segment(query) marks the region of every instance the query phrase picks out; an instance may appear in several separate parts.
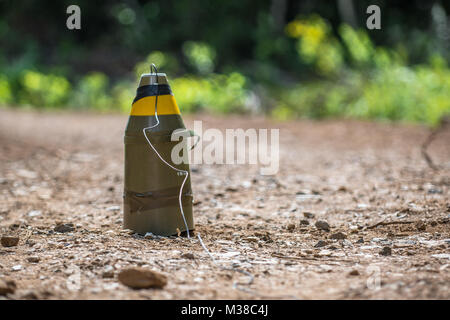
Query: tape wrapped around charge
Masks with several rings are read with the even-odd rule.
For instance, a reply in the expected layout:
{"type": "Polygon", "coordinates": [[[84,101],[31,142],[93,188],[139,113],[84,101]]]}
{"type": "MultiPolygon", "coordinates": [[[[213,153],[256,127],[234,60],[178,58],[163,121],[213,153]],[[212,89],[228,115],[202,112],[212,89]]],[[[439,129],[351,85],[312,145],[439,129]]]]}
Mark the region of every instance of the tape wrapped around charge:
{"type": "MultiPolygon", "coordinates": [[[[159,190],[140,193],[127,190],[124,191],[124,199],[127,205],[129,205],[131,212],[135,212],[148,210],[179,205],[179,188],[168,188],[170,189],[159,190]]],[[[192,203],[193,197],[192,193],[189,192],[182,194],[182,205],[188,205],[192,203]]]]}
{"type": "Polygon", "coordinates": [[[138,88],[136,92],[136,96],[133,101],[133,103],[144,97],[162,95],[172,95],[171,87],[167,84],[152,84],[150,85],[145,85],[138,88]]]}

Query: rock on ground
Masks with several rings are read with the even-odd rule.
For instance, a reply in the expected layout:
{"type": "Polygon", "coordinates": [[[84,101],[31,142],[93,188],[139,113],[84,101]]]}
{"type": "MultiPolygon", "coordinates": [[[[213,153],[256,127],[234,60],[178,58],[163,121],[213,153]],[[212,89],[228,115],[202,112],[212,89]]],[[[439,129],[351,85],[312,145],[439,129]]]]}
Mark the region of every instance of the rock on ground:
{"type": "Polygon", "coordinates": [[[140,289],[155,288],[160,289],[164,287],[167,283],[167,277],[159,273],[152,270],[139,268],[130,268],[121,271],[118,275],[118,279],[122,284],[127,286],[133,289],[140,289]]]}

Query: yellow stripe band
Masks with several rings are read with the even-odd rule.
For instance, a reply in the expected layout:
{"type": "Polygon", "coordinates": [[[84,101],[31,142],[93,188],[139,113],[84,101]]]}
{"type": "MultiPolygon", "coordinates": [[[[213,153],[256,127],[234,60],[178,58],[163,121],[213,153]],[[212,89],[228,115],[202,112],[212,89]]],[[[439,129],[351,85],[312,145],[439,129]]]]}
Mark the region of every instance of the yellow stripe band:
{"type": "MultiPolygon", "coordinates": [[[[147,96],[136,101],[132,106],[131,110],[130,115],[141,116],[155,116],[155,96],[147,96]]],[[[163,115],[180,114],[180,111],[173,95],[158,95],[157,110],[158,115],[163,115]]]]}

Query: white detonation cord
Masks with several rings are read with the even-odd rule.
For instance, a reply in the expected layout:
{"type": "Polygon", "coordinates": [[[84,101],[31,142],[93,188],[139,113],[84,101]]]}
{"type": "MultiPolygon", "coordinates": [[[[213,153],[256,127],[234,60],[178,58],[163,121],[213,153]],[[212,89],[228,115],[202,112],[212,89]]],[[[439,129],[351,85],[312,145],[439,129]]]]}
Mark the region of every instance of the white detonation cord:
{"type": "MultiPolygon", "coordinates": [[[[179,204],[182,217],[185,225],[188,239],[190,237],[189,228],[187,223],[183,209],[182,202],[182,192],[185,184],[188,178],[189,171],[185,170],[179,169],[173,166],[164,159],[163,158],[150,141],[145,131],[155,128],[159,125],[159,121],[157,113],[157,105],[159,90],[157,86],[157,91],[155,97],[155,112],[156,124],[152,126],[144,128],[143,131],[144,136],[150,146],[160,159],[164,163],[169,167],[175,171],[183,173],[185,177],[180,188],[179,197],[179,204]]],[[[151,74],[154,69],[155,73],[156,84],[158,85],[158,71],[155,65],[153,63],[151,66],[151,74]]]]}

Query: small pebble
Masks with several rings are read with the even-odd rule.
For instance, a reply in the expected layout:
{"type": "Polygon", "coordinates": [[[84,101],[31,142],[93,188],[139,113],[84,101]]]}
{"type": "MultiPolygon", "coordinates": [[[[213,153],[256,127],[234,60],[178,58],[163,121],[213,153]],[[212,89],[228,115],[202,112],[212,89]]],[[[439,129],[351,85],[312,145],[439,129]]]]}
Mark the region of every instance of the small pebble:
{"type": "Polygon", "coordinates": [[[295,224],[291,224],[293,223],[287,225],[287,230],[290,231],[294,230],[295,228],[295,224]]]}
{"type": "Polygon", "coordinates": [[[330,228],[329,224],[325,221],[320,220],[315,223],[316,228],[320,230],[329,231],[330,229],[330,228]]]}
{"type": "Polygon", "coordinates": [[[383,247],[381,251],[380,250],[379,254],[385,256],[390,256],[392,253],[392,249],[390,247],[384,246],[386,247],[383,247]]]}
{"type": "Polygon", "coordinates": [[[418,231],[425,231],[426,229],[426,224],[422,221],[420,221],[415,224],[417,225],[415,225],[418,231]]]}
{"type": "Polygon", "coordinates": [[[54,229],[55,232],[64,233],[71,232],[75,230],[74,227],[75,226],[71,223],[67,223],[65,224],[61,224],[57,225],[54,229]]]}
{"type": "Polygon", "coordinates": [[[317,248],[323,247],[327,245],[327,242],[322,240],[319,240],[314,247],[317,248]]]}
{"type": "Polygon", "coordinates": [[[360,275],[359,271],[355,269],[351,271],[350,270],[349,275],[353,276],[357,276],[360,275]]]}
{"type": "Polygon", "coordinates": [[[440,189],[434,188],[432,188],[428,190],[428,193],[431,194],[441,194],[444,192],[440,189]]]}
{"type": "Polygon", "coordinates": [[[12,270],[13,271],[18,271],[22,270],[22,265],[15,265],[11,268],[12,270]]]}
{"type": "Polygon", "coordinates": [[[19,237],[7,236],[3,236],[0,241],[2,245],[2,246],[6,247],[10,247],[17,246],[17,245],[19,242],[19,237]]]}
{"type": "Polygon", "coordinates": [[[114,277],[114,271],[105,271],[104,273],[103,271],[102,278],[107,279],[115,278],[114,277]]]}
{"type": "Polygon", "coordinates": [[[195,257],[193,253],[184,253],[180,256],[183,258],[187,259],[191,259],[191,260],[195,259],[195,257]]]}
{"type": "Polygon", "coordinates": [[[33,210],[29,212],[28,215],[30,217],[34,217],[39,216],[43,213],[39,210],[33,210]]]}
{"type": "Polygon", "coordinates": [[[300,222],[301,225],[309,225],[310,224],[308,220],[304,219],[303,218],[300,222]]]}
{"type": "Polygon", "coordinates": [[[160,289],[164,287],[167,283],[167,277],[159,273],[148,269],[138,268],[130,268],[121,271],[118,276],[118,280],[124,285],[134,289],[156,288],[160,289]]]}
{"type": "Polygon", "coordinates": [[[40,260],[40,258],[36,256],[31,256],[27,258],[27,261],[31,263],[38,263],[40,260]]]}
{"type": "Polygon", "coordinates": [[[119,206],[111,206],[107,208],[106,207],[106,211],[120,211],[121,207],[119,206]]]}
{"type": "Polygon", "coordinates": [[[340,232],[338,232],[336,233],[331,235],[330,238],[330,239],[343,240],[347,238],[347,237],[344,233],[340,232]]]}
{"type": "Polygon", "coordinates": [[[304,217],[308,219],[314,218],[315,215],[313,213],[307,212],[303,212],[304,217]]]}

